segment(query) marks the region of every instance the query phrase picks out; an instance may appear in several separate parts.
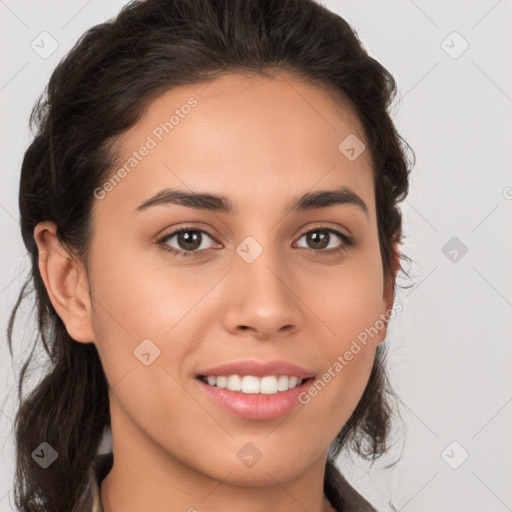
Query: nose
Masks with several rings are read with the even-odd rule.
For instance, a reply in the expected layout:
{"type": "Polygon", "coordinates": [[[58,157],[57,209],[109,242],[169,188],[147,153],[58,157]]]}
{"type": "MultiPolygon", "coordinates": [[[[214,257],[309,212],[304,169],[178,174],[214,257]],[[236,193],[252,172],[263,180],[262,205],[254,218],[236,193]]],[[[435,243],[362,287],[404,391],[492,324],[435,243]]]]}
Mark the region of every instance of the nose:
{"type": "Polygon", "coordinates": [[[229,276],[229,283],[226,283],[228,297],[223,319],[226,329],[231,332],[240,334],[244,332],[258,339],[270,339],[289,335],[302,327],[303,317],[301,307],[302,301],[293,288],[293,274],[284,267],[285,263],[279,263],[269,250],[264,252],[251,264],[238,257],[229,276]]]}

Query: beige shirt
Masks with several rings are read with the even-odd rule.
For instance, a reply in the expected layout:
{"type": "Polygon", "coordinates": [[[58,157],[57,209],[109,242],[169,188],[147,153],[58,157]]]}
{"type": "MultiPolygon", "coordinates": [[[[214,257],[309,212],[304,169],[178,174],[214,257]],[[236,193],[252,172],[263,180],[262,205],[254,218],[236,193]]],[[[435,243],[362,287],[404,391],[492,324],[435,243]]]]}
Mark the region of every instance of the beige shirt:
{"type": "MultiPolygon", "coordinates": [[[[338,512],[377,512],[345,479],[336,467],[331,462],[327,462],[324,481],[324,493],[334,509],[338,512]]],[[[113,452],[98,455],[94,458],[90,466],[88,477],[85,487],[79,499],[72,512],[103,512],[100,499],[100,486],[103,479],[109,472],[113,464],[113,452]]]]}

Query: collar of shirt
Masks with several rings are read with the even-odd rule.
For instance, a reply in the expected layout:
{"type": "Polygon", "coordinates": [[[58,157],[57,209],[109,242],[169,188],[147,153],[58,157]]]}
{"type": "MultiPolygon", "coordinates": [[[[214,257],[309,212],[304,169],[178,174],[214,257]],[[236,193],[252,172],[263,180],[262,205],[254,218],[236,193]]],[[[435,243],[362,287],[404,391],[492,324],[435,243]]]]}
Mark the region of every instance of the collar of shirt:
{"type": "MultiPolygon", "coordinates": [[[[328,461],[326,467],[324,481],[324,493],[334,509],[338,512],[377,512],[375,508],[367,501],[350,485],[337,468],[332,461],[328,461]]],[[[113,465],[113,452],[100,454],[95,456],[89,468],[88,479],[77,503],[72,512],[103,512],[100,499],[100,488],[102,480],[109,472],[113,465]]]]}

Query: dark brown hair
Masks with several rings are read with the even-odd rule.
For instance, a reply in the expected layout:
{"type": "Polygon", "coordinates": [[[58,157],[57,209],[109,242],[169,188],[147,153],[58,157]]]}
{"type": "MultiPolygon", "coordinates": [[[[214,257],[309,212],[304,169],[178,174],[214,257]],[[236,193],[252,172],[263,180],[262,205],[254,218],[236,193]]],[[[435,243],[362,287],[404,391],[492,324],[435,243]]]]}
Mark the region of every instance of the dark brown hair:
{"type": "MultiPolygon", "coordinates": [[[[30,124],[34,138],[25,153],[21,170],[19,201],[22,239],[31,257],[32,266],[11,315],[8,330],[9,347],[12,355],[12,332],[17,310],[25,297],[34,292],[39,331],[34,348],[40,340],[49,357],[48,370],[35,388],[24,398],[22,388],[32,357],[32,352],[21,368],[18,385],[20,404],[15,423],[16,459],[15,505],[22,511],[71,511],[85,483],[90,462],[97,453],[103,435],[110,427],[108,384],[95,345],[74,342],[52,305],[38,269],[38,252],[33,230],[41,220],[55,221],[58,239],[86,263],[93,235],[90,215],[96,188],[106,181],[114,169],[118,138],[135,124],[152,100],[175,86],[202,83],[227,72],[266,74],[272,69],[282,70],[338,94],[352,105],[362,126],[373,163],[380,250],[387,289],[395,293],[395,272],[404,256],[393,249],[393,242],[401,242],[401,214],[397,204],[406,197],[411,162],[406,154],[407,145],[396,130],[387,110],[396,94],[396,84],[391,74],[365,51],[354,30],[340,17],[312,0],[149,0],[128,3],[115,19],[89,28],[55,69],[46,88],[31,113],[30,124]],[[30,456],[41,442],[48,442],[58,453],[58,460],[44,471],[30,456]]],[[[386,451],[391,416],[390,389],[384,366],[385,343],[379,345],[368,384],[356,409],[331,446],[328,465],[343,446],[351,447],[360,455],[374,459],[386,451]]]]}

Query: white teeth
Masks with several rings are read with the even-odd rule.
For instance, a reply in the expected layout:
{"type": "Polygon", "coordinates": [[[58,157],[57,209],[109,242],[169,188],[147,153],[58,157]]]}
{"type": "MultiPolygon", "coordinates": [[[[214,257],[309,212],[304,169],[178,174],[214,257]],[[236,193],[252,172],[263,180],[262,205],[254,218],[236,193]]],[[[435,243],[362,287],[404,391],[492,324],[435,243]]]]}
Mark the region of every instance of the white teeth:
{"type": "Polygon", "coordinates": [[[254,376],[245,376],[242,378],[242,382],[241,391],[248,394],[251,393],[259,393],[260,391],[260,379],[254,376]]]}
{"type": "Polygon", "coordinates": [[[227,379],[227,389],[235,391],[240,391],[242,388],[242,379],[237,375],[230,375],[227,379]]]}
{"type": "Polygon", "coordinates": [[[280,376],[277,380],[277,391],[284,391],[288,390],[289,378],[288,376],[280,376]]]}
{"type": "Polygon", "coordinates": [[[233,391],[237,391],[248,394],[275,394],[301,385],[304,379],[299,379],[295,376],[267,376],[260,378],[248,375],[242,377],[238,375],[230,375],[228,376],[209,376],[205,379],[208,384],[214,386],[227,389],[233,391]]]}

